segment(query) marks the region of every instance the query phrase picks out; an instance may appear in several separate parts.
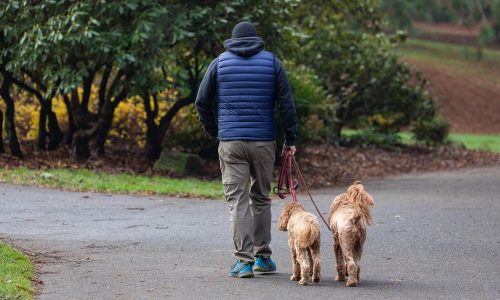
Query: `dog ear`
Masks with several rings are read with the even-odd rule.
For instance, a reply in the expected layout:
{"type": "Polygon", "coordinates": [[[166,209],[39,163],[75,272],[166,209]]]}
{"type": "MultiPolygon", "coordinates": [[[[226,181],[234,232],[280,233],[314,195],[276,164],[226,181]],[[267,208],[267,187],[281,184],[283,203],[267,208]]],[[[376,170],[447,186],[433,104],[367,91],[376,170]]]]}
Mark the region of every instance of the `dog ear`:
{"type": "Polygon", "coordinates": [[[362,185],[360,181],[356,181],[355,183],[348,188],[347,193],[348,197],[350,198],[356,203],[363,206],[374,205],[374,201],[373,197],[364,190],[364,186],[362,185]]]}
{"type": "Polygon", "coordinates": [[[363,195],[364,189],[362,184],[358,181],[357,181],[348,188],[346,193],[348,198],[351,199],[352,199],[352,201],[361,205],[364,201],[363,200],[363,195]]]}
{"type": "Polygon", "coordinates": [[[286,204],[283,208],[281,213],[279,217],[278,223],[278,227],[280,231],[287,231],[287,227],[288,221],[290,217],[291,213],[290,205],[286,204]]]}

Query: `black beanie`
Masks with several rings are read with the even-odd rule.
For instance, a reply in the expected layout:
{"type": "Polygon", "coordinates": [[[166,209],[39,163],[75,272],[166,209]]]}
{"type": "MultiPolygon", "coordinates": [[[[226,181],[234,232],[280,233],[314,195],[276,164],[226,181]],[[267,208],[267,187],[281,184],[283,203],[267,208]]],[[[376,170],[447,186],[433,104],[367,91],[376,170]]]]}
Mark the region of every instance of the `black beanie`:
{"type": "Polygon", "coordinates": [[[233,29],[231,38],[237,38],[254,37],[258,37],[255,26],[249,22],[239,22],[233,29]]]}

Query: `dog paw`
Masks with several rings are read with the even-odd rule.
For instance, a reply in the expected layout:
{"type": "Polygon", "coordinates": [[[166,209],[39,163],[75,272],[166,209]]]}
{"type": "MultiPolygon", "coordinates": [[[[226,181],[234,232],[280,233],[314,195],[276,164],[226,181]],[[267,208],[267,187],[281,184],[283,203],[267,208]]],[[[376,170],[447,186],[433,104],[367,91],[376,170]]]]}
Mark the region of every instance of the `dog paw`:
{"type": "Polygon", "coordinates": [[[301,285],[307,285],[307,281],[302,279],[299,281],[300,286],[301,285]]]}
{"type": "Polygon", "coordinates": [[[319,283],[320,282],[320,278],[318,275],[317,277],[313,277],[313,282],[315,283],[319,283]]]}
{"type": "Polygon", "coordinates": [[[300,279],[300,275],[291,275],[290,280],[295,281],[299,281],[300,279]]]}
{"type": "Polygon", "coordinates": [[[355,287],[359,284],[357,283],[359,282],[355,281],[348,280],[346,284],[347,286],[351,287],[355,287]]]}
{"type": "Polygon", "coordinates": [[[341,275],[337,275],[335,278],[335,281],[345,281],[345,276],[341,275]]]}

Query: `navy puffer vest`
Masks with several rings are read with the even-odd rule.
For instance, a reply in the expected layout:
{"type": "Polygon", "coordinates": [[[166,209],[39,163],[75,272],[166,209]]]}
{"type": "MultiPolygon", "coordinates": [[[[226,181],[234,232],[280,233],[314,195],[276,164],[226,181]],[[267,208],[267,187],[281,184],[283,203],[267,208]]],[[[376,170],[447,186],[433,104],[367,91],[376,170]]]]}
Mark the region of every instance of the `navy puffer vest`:
{"type": "Polygon", "coordinates": [[[242,140],[273,140],[275,136],[274,113],[274,106],[276,94],[275,81],[275,56],[270,52],[262,51],[250,57],[241,57],[228,51],[223,53],[218,57],[217,76],[218,120],[218,136],[221,141],[242,140]]]}

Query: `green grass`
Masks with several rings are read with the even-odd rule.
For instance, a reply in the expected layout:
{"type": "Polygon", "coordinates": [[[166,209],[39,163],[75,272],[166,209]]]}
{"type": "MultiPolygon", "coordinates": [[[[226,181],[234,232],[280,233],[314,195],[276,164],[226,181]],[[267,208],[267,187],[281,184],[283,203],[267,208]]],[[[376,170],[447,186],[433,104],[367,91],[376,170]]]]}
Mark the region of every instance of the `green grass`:
{"type": "MultiPolygon", "coordinates": [[[[451,133],[448,138],[449,141],[456,143],[463,144],[467,150],[477,150],[493,152],[500,153],[500,135],[488,134],[475,134],[455,133],[451,133]]],[[[416,143],[413,139],[413,135],[408,132],[401,132],[399,134],[402,143],[410,145],[416,143]]],[[[347,129],[342,131],[342,134],[348,136],[353,135],[357,133],[357,131],[347,129]]]]}
{"type": "Polygon", "coordinates": [[[500,153],[500,135],[475,134],[451,134],[449,138],[451,141],[456,142],[463,143],[467,149],[488,151],[500,153]]]}
{"type": "Polygon", "coordinates": [[[482,59],[478,61],[476,57],[476,48],[471,46],[460,45],[415,39],[409,39],[407,42],[401,45],[401,52],[404,58],[435,64],[448,67],[458,72],[473,76],[478,76],[495,83],[500,73],[500,51],[492,49],[483,49],[483,55],[482,59]]]}
{"type": "Polygon", "coordinates": [[[10,300],[11,299],[32,299],[34,295],[34,290],[31,284],[31,279],[33,278],[35,269],[29,259],[23,254],[15,250],[0,240],[0,299],[10,300]]]}
{"type": "MultiPolygon", "coordinates": [[[[449,141],[456,143],[463,144],[467,150],[479,150],[484,151],[495,152],[500,153],[500,135],[486,134],[473,134],[455,133],[451,133],[448,138],[449,141]]],[[[403,143],[408,144],[415,143],[412,139],[412,133],[404,132],[399,134],[403,143]]]]}
{"type": "Polygon", "coordinates": [[[132,194],[156,194],[174,196],[208,198],[216,199],[223,198],[223,189],[220,181],[206,181],[190,178],[177,179],[158,176],[150,176],[123,174],[114,174],[99,172],[95,172],[83,169],[66,169],[34,170],[25,168],[5,169],[0,169],[0,182],[17,184],[21,184],[78,191],[102,192],[132,194]]]}

